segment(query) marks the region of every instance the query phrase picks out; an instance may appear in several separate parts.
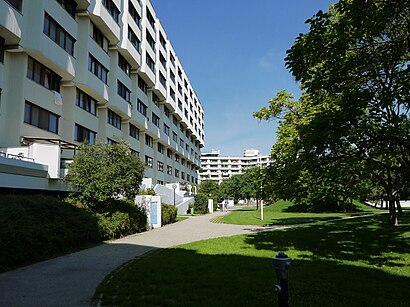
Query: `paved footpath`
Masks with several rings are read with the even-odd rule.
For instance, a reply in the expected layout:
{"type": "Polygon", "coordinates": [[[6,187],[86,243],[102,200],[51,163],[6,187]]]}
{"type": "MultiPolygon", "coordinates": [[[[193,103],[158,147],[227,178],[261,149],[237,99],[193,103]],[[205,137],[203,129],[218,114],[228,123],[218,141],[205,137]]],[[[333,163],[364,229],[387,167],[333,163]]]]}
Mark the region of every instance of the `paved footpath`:
{"type": "Polygon", "coordinates": [[[144,233],[134,235],[92,248],[25,267],[12,271],[0,274],[0,306],[89,306],[92,297],[97,287],[110,272],[125,263],[152,250],[211,238],[228,236],[264,230],[264,228],[255,226],[232,225],[211,223],[210,219],[227,213],[216,212],[212,214],[191,217],[186,220],[144,233]]]}

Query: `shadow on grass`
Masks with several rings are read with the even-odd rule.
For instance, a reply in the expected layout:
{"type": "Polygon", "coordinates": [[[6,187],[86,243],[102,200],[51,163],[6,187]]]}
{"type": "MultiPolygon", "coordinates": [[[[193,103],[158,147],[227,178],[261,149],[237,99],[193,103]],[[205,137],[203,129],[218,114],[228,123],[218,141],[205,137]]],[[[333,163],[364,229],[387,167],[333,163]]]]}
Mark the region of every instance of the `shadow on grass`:
{"type": "Polygon", "coordinates": [[[320,216],[316,217],[300,217],[284,218],[272,219],[268,224],[267,222],[267,226],[278,225],[288,225],[303,224],[316,222],[323,221],[338,219],[342,219],[341,218],[340,216],[329,216],[327,217],[320,216]]]}
{"type": "MultiPolygon", "coordinates": [[[[126,306],[277,306],[277,297],[273,290],[276,279],[270,258],[240,255],[212,255],[200,254],[192,250],[179,248],[163,250],[133,262],[108,277],[95,294],[95,304],[126,306]]],[[[408,301],[410,278],[388,274],[382,270],[335,263],[327,260],[317,260],[311,261],[302,259],[293,261],[290,276],[290,305],[295,306],[404,306],[408,301]]]]}
{"type": "Polygon", "coordinates": [[[380,266],[384,265],[393,266],[401,266],[390,253],[408,253],[410,250],[410,241],[408,234],[410,231],[410,215],[402,217],[403,226],[393,227],[386,226],[387,222],[386,216],[376,216],[365,219],[358,219],[333,222],[329,222],[325,224],[308,226],[300,228],[287,229],[283,231],[265,232],[254,233],[246,237],[246,242],[259,250],[278,250],[285,251],[291,248],[312,253],[314,258],[320,259],[324,258],[351,261],[364,261],[368,263],[380,266]]]}

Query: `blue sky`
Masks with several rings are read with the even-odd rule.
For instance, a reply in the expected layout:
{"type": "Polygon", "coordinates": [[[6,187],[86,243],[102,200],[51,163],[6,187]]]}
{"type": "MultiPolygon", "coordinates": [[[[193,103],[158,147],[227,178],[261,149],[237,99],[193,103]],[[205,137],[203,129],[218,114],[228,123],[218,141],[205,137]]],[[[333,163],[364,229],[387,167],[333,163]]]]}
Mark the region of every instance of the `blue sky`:
{"type": "Polygon", "coordinates": [[[152,0],[153,6],[191,82],[205,111],[205,146],[203,150],[219,149],[223,155],[241,155],[245,149],[256,148],[268,155],[275,140],[276,123],[272,122],[260,122],[252,117],[252,113],[265,105],[279,90],[286,90],[298,96],[300,92],[298,85],[283,64],[286,52],[292,45],[299,33],[308,32],[308,27],[304,22],[320,9],[325,11],[334,0],[258,0],[254,1],[244,0],[152,0]]]}

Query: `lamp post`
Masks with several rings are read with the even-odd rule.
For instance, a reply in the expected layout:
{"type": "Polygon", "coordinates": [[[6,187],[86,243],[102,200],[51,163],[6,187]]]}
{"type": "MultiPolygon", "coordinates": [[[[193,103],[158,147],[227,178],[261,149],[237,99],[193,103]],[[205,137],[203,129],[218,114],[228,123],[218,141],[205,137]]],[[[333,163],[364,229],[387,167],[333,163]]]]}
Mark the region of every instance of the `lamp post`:
{"type": "Polygon", "coordinates": [[[175,199],[175,191],[177,187],[177,185],[175,184],[172,185],[173,191],[173,198],[174,208],[176,206],[175,199]]]}

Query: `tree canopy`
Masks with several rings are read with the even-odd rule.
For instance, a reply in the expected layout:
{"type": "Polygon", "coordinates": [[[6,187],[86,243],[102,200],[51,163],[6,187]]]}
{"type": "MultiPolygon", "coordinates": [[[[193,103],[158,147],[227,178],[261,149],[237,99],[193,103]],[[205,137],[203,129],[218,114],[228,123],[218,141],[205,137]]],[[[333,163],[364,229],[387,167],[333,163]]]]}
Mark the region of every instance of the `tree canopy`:
{"type": "Polygon", "coordinates": [[[74,192],[74,196],[88,205],[94,207],[110,199],[116,199],[120,197],[125,197],[132,200],[137,194],[143,177],[144,169],[143,163],[131,151],[128,144],[123,140],[118,141],[120,142],[110,145],[101,143],[97,143],[93,145],[84,144],[80,146],[79,150],[69,168],[69,172],[66,178],[76,189],[74,192]]]}
{"type": "Polygon", "coordinates": [[[308,33],[299,35],[294,44],[287,52],[286,65],[300,85],[303,93],[298,101],[285,92],[280,92],[269,102],[268,106],[254,113],[255,117],[264,120],[279,118],[278,140],[272,151],[274,163],[269,172],[278,178],[276,187],[282,194],[292,198],[327,202],[331,200],[338,204],[346,202],[349,198],[366,194],[367,184],[383,187],[384,195],[389,201],[390,223],[397,224],[395,205],[399,195],[409,187],[410,162],[410,121],[409,117],[410,97],[410,0],[343,0],[331,6],[326,13],[320,11],[306,22],[311,26],[308,33]]]}

